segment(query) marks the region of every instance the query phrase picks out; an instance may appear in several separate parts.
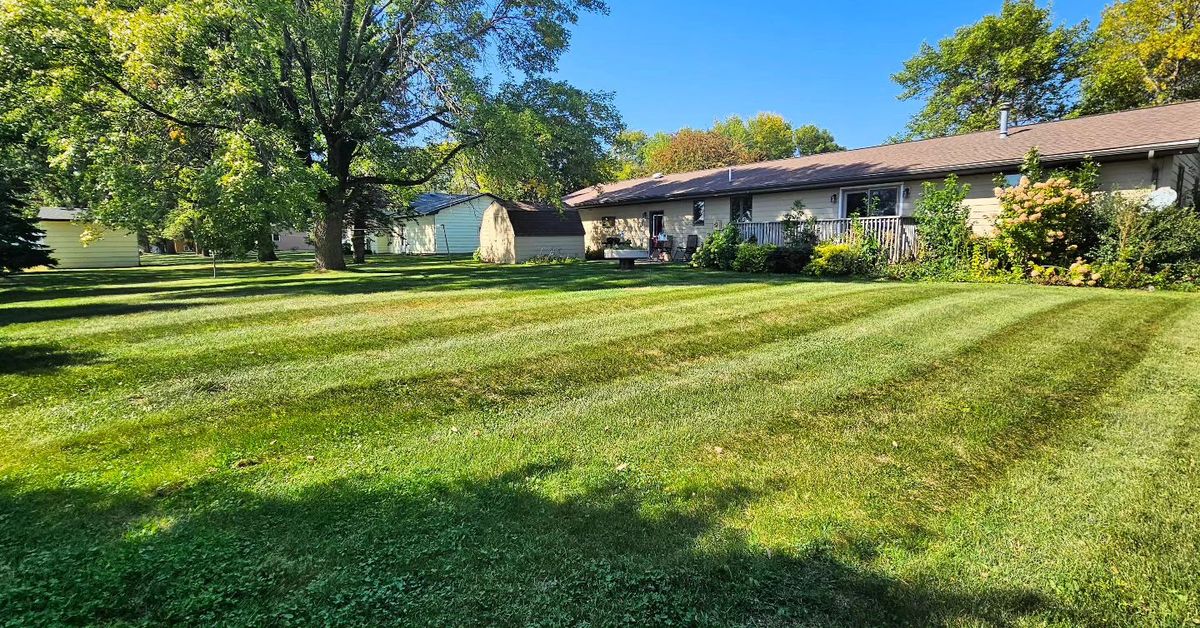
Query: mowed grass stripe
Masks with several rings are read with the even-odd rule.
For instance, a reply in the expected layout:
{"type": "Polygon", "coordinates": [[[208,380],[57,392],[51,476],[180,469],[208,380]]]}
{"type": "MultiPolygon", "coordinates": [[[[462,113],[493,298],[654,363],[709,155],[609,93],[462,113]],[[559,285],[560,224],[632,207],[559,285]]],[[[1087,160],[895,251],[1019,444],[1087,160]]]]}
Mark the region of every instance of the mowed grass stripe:
{"type": "MultiPolygon", "coordinates": [[[[1183,625],[1200,620],[1200,597],[1195,588],[1194,556],[1200,555],[1200,395],[1200,339],[1192,332],[1200,326],[1200,307],[1188,302],[1184,313],[1164,321],[1165,330],[1155,337],[1144,357],[1103,389],[1096,390],[1085,425],[1009,472],[965,506],[954,511],[919,555],[898,555],[891,568],[912,579],[949,581],[967,592],[1001,585],[1037,592],[1058,621],[1115,625],[1183,625]]],[[[1004,620],[1003,609],[991,609],[1004,620]]]]}
{"type": "Polygon", "coordinates": [[[911,369],[918,370],[932,357],[951,354],[999,326],[1083,294],[1060,293],[1053,298],[1035,302],[967,291],[904,303],[849,320],[729,352],[676,371],[651,371],[570,392],[531,406],[500,407],[455,417],[463,434],[479,428],[492,440],[476,446],[472,439],[459,437],[442,429],[424,438],[377,446],[390,447],[402,459],[412,455],[415,446],[434,468],[469,459],[474,472],[487,474],[511,464],[538,463],[553,451],[561,455],[563,448],[591,464],[607,466],[640,461],[672,468],[695,462],[698,455],[706,464],[712,459],[697,447],[776,416],[792,416],[799,405],[835,403],[834,380],[847,385],[846,368],[869,356],[889,366],[851,384],[857,389],[878,385],[911,369]],[[943,342],[928,342],[945,334],[948,321],[957,322],[955,333],[943,342]],[[520,445],[517,457],[508,445],[491,450],[489,443],[498,440],[520,445]]]}
{"type": "MultiPolygon", "coordinates": [[[[125,390],[141,404],[150,401],[145,383],[254,368],[277,364],[276,350],[281,342],[290,346],[289,359],[319,361],[336,354],[490,330],[501,330],[521,324],[540,324],[568,318],[641,308],[664,303],[678,304],[714,293],[726,294],[762,288],[747,285],[732,287],[641,291],[619,296],[597,291],[564,297],[531,297],[525,300],[487,299],[446,309],[372,307],[366,314],[333,314],[324,308],[320,317],[286,321],[266,328],[244,327],[232,331],[177,334],[167,339],[109,345],[91,350],[98,354],[93,363],[63,369],[53,374],[0,375],[0,380],[11,392],[0,404],[14,409],[29,405],[44,407],[61,403],[92,404],[86,397],[95,390],[111,394],[125,390]],[[47,377],[57,385],[46,387],[47,377]]],[[[76,350],[89,351],[84,344],[76,350]]]]}
{"type": "MultiPolygon", "coordinates": [[[[25,446],[35,448],[30,454],[43,461],[50,452],[41,448],[60,449],[71,455],[81,455],[74,442],[105,442],[102,455],[107,457],[134,450],[146,455],[157,449],[144,441],[144,435],[168,428],[176,433],[160,441],[169,456],[176,441],[219,448],[227,431],[263,433],[264,440],[274,433],[299,430],[330,438],[331,432],[377,429],[368,422],[374,412],[362,413],[361,402],[371,397],[364,391],[383,383],[387,392],[397,382],[413,385],[413,390],[404,391],[398,400],[383,399],[379,408],[390,434],[409,422],[418,425],[451,409],[439,405],[438,400],[461,394],[476,370],[488,381],[504,381],[509,372],[527,369],[528,357],[501,352],[473,365],[457,360],[450,368],[423,372],[410,367],[386,383],[381,377],[348,380],[354,383],[306,394],[285,395],[268,409],[257,403],[209,403],[198,408],[181,407],[178,412],[165,412],[138,419],[125,418],[106,426],[50,443],[30,443],[25,446]],[[287,426],[292,415],[310,415],[315,412],[326,418],[300,426],[287,426]],[[339,402],[327,407],[330,395],[339,402]],[[222,420],[209,419],[216,412],[222,420]]],[[[920,286],[884,291],[854,286],[805,292],[804,300],[787,291],[772,290],[772,296],[703,320],[703,326],[739,318],[753,321],[764,312],[787,311],[799,316],[808,311],[816,325],[824,324],[823,311],[840,312],[841,316],[858,316],[864,308],[873,311],[883,304],[910,301],[938,293],[936,288],[920,286]]],[[[663,330],[680,330],[687,318],[685,304],[672,304],[669,310],[657,313],[654,325],[638,324],[623,328],[623,339],[630,347],[649,346],[663,330]]],[[[530,351],[543,352],[564,367],[581,364],[572,352],[545,351],[545,347],[527,346],[530,351]]],[[[562,378],[545,388],[544,394],[557,396],[576,384],[562,378]]],[[[540,362],[533,383],[539,385],[554,374],[540,362]]],[[[590,372],[594,382],[616,377],[619,366],[611,371],[590,372]]],[[[727,294],[714,303],[744,299],[742,294],[727,294]]],[[[722,347],[696,347],[698,351],[715,352],[722,347]]],[[[740,341],[752,341],[751,337],[735,337],[740,341]]]]}
{"type": "MultiPolygon", "coordinates": [[[[773,522],[771,529],[758,531],[758,538],[777,547],[807,518],[812,526],[812,495],[829,486],[846,487],[856,495],[855,509],[864,519],[853,523],[824,521],[818,525],[846,531],[835,535],[845,547],[885,551],[883,545],[921,543],[930,520],[972,496],[1028,456],[1037,456],[1043,446],[1084,427],[1094,410],[1095,390],[1138,362],[1163,328],[1157,322],[1170,322],[1179,304],[1161,301],[1139,305],[1128,300],[1101,297],[1068,303],[1043,311],[999,329],[974,345],[882,386],[845,397],[834,407],[804,406],[814,412],[799,439],[790,419],[765,422],[741,435],[729,447],[750,452],[737,481],[789,487],[787,492],[770,498],[755,518],[773,522]],[[836,469],[809,465],[810,456],[838,458],[836,469]],[[803,448],[803,456],[780,456],[784,448],[803,448]]],[[[828,504],[829,511],[852,511],[844,504],[828,504]]]]}
{"type": "MultiPolygon", "coordinates": [[[[142,403],[134,404],[120,391],[107,397],[71,401],[44,409],[39,417],[27,415],[6,434],[13,441],[39,446],[36,425],[72,425],[80,437],[106,422],[131,423],[146,420],[144,427],[188,421],[204,426],[212,422],[212,416],[236,412],[226,404],[254,396],[254,408],[261,411],[270,404],[335,388],[344,380],[366,383],[389,378],[431,376],[489,364],[514,364],[534,358],[670,328],[691,321],[691,307],[718,309],[727,318],[788,303],[799,303],[854,288],[830,284],[823,286],[778,286],[761,289],[754,303],[732,307],[747,300],[741,293],[721,293],[686,302],[674,302],[580,319],[569,318],[549,324],[533,323],[493,332],[472,333],[441,339],[420,340],[387,348],[341,353],[320,361],[290,360],[257,368],[218,373],[143,386],[138,390],[142,403]],[[582,334],[581,328],[592,326],[597,330],[582,334]]],[[[922,288],[896,285],[886,289],[909,290],[922,288]]]]}

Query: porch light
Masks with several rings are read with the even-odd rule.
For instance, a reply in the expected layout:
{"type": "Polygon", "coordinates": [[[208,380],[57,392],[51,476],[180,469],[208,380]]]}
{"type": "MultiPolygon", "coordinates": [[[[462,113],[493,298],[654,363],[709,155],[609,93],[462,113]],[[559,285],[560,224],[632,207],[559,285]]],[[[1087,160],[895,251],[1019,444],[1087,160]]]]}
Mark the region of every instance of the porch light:
{"type": "Polygon", "coordinates": [[[838,203],[838,195],[839,194],[835,193],[831,195],[831,197],[830,202],[834,204],[838,203]]]}

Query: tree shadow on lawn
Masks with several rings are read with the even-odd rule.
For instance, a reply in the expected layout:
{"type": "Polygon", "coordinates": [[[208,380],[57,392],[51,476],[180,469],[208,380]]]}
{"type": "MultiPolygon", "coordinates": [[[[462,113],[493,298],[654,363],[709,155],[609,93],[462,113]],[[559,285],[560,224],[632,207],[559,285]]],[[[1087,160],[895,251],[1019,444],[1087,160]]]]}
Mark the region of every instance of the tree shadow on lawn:
{"type": "MultiPolygon", "coordinates": [[[[795,276],[767,276],[699,270],[679,265],[651,266],[628,272],[599,261],[567,265],[519,266],[484,265],[463,260],[452,264],[442,260],[400,258],[335,274],[308,274],[306,269],[282,268],[275,272],[259,272],[251,267],[243,279],[240,269],[206,283],[192,283],[184,286],[108,285],[99,288],[82,285],[53,286],[50,281],[24,276],[20,285],[39,286],[32,290],[19,287],[1,296],[5,302],[26,302],[30,305],[0,309],[0,325],[188,308],[218,300],[248,297],[329,296],[397,292],[435,292],[459,290],[554,291],[570,292],[660,286],[707,286],[753,282],[772,285],[812,280],[795,276]],[[51,299],[143,295],[145,300],[132,303],[94,303],[63,305],[40,305],[36,302],[51,299]]],[[[145,284],[147,279],[129,273],[129,284],[145,284]]],[[[111,277],[95,283],[116,284],[116,278],[111,277]]]]}
{"type": "Polygon", "coordinates": [[[1031,614],[1063,614],[1034,592],[1004,589],[968,592],[936,582],[910,583],[891,578],[820,543],[792,556],[769,555],[719,526],[719,517],[746,505],[755,495],[734,486],[702,496],[701,511],[646,514],[631,469],[569,497],[549,499],[543,489],[571,470],[564,462],[530,465],[485,480],[449,482],[417,476],[398,486],[364,475],[317,485],[290,494],[250,491],[263,467],[218,472],[190,487],[166,487],[151,495],[112,494],[88,489],[29,489],[12,480],[0,484],[0,560],[0,605],[7,620],[19,623],[273,623],[528,624],[812,624],[829,625],[898,624],[923,625],[961,621],[1003,624],[1031,614]],[[702,538],[717,539],[712,550],[697,544],[702,538]]]}
{"type": "Polygon", "coordinates": [[[41,375],[51,373],[67,366],[92,364],[99,358],[100,354],[94,351],[72,351],[53,343],[31,343],[27,344],[0,344],[0,375],[41,375]]]}

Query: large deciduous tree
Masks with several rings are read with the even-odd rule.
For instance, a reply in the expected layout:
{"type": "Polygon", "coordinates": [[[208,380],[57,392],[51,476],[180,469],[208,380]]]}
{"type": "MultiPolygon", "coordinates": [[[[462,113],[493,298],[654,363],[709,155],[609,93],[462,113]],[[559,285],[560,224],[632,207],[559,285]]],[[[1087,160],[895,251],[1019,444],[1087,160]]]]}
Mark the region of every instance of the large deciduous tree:
{"type": "MultiPolygon", "coordinates": [[[[7,0],[34,38],[34,49],[47,51],[47,70],[81,78],[99,109],[132,111],[161,125],[147,136],[152,150],[180,152],[189,145],[195,156],[182,160],[202,185],[189,185],[190,196],[180,208],[214,215],[213,225],[241,225],[311,186],[318,203],[311,217],[318,269],[344,269],[342,238],[361,198],[382,186],[419,186],[446,172],[457,157],[487,144],[489,129],[510,128],[519,123],[497,121],[515,114],[498,101],[484,70],[535,77],[551,69],[570,38],[567,29],[581,11],[605,9],[601,0],[182,0],[138,5],[94,5],[84,0],[7,0]],[[273,194],[274,203],[241,204],[219,199],[226,195],[250,198],[256,193],[273,194]],[[286,182],[280,188],[265,179],[286,182]]],[[[137,162],[176,164],[171,160],[145,159],[137,162]]],[[[126,160],[138,151],[121,150],[126,160]]]]}
{"type": "Polygon", "coordinates": [[[1124,0],[1106,8],[1095,36],[1093,47],[1088,56],[1088,68],[1083,83],[1082,112],[1087,113],[1100,113],[1200,98],[1200,0],[1124,0]]]}
{"type": "Polygon", "coordinates": [[[902,87],[901,100],[923,99],[925,106],[911,118],[902,139],[914,139],[942,136],[995,128],[1001,103],[1010,103],[1015,123],[1030,123],[1059,118],[1069,113],[1075,106],[1087,38],[1087,22],[1071,27],[1054,25],[1049,8],[1039,8],[1033,0],[1005,0],[999,14],[986,16],[977,23],[960,28],[935,46],[924,44],[916,55],[905,62],[903,69],[891,78],[902,87]]]}

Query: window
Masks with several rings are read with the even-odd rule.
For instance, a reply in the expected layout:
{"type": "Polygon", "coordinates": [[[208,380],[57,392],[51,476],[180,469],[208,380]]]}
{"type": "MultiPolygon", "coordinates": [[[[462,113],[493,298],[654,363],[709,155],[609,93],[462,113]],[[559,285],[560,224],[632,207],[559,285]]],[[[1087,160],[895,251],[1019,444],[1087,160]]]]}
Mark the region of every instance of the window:
{"type": "Polygon", "coordinates": [[[1018,186],[1023,175],[1019,174],[1009,174],[1004,176],[1005,187],[1014,187],[1018,186]]]}
{"type": "Polygon", "coordinates": [[[893,216],[898,215],[900,192],[900,186],[881,187],[847,190],[843,193],[844,203],[844,217],[856,217],[893,216]]]}
{"type": "Polygon", "coordinates": [[[705,203],[703,200],[693,201],[692,215],[694,225],[704,225],[704,213],[705,203]]]}
{"type": "Polygon", "coordinates": [[[616,225],[616,217],[612,216],[605,216],[601,218],[601,223],[602,227],[609,228],[614,228],[616,225]]]}
{"type": "Polygon", "coordinates": [[[730,222],[748,222],[752,221],[752,195],[731,196],[730,203],[730,222]]]}
{"type": "Polygon", "coordinates": [[[277,232],[272,235],[272,240],[275,242],[279,242],[280,238],[280,236],[277,232]]]}

